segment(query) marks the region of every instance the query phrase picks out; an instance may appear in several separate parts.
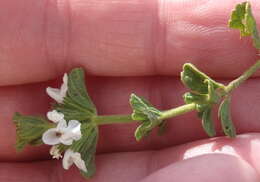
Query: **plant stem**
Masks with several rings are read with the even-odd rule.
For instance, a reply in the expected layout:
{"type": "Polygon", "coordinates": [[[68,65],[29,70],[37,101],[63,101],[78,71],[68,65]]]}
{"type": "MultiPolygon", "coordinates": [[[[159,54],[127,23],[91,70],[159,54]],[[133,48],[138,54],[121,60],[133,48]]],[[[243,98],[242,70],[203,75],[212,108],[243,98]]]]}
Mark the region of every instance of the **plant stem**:
{"type": "Polygon", "coordinates": [[[260,60],[259,60],[253,65],[245,72],[239,77],[228,84],[225,89],[226,93],[230,93],[231,92],[236,88],[242,83],[246,80],[260,68],[260,60]]]}
{"type": "MultiPolygon", "coordinates": [[[[133,120],[131,116],[132,115],[105,115],[101,116],[96,116],[92,118],[92,121],[96,123],[97,125],[112,124],[118,124],[123,123],[121,124],[127,123],[136,122],[138,121],[133,120]]],[[[168,110],[162,112],[162,116],[161,116],[157,119],[162,120],[163,120],[180,115],[194,110],[196,109],[196,104],[194,103],[190,103],[192,104],[186,104],[182,106],[168,110]]]]}
{"type": "Polygon", "coordinates": [[[137,122],[135,121],[131,118],[131,115],[104,115],[102,116],[97,116],[93,117],[92,121],[96,123],[98,125],[108,124],[119,123],[126,123],[137,122]]]}
{"type": "Polygon", "coordinates": [[[186,113],[192,111],[196,109],[196,104],[194,103],[190,103],[192,104],[188,104],[181,106],[180,106],[176,108],[175,108],[162,112],[162,117],[161,115],[159,119],[162,120],[163,120],[173,117],[186,113]]]}

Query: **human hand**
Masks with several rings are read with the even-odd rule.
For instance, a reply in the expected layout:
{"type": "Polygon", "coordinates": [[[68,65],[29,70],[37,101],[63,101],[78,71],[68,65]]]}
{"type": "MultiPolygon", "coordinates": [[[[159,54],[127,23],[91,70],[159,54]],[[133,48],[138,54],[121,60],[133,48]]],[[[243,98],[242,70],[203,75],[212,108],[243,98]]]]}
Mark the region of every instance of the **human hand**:
{"type": "MultiPolygon", "coordinates": [[[[76,66],[83,66],[88,74],[88,90],[101,114],[131,113],[128,101],[130,93],[135,92],[148,98],[160,109],[165,109],[182,104],[181,96],[185,91],[178,78],[182,64],[189,60],[210,75],[223,80],[231,79],[239,75],[257,59],[256,52],[248,39],[239,40],[238,32],[229,30],[226,25],[231,10],[236,2],[231,1],[220,4],[215,1],[167,1],[160,3],[149,1],[108,1],[96,2],[84,0],[60,2],[3,0],[0,4],[2,8],[0,15],[0,21],[3,26],[0,30],[0,51],[1,55],[0,76],[1,129],[0,134],[0,180],[5,181],[24,181],[29,182],[40,181],[84,181],[76,170],[64,171],[57,161],[49,160],[48,149],[44,147],[30,148],[19,154],[14,151],[15,133],[12,117],[14,111],[33,114],[42,114],[48,112],[50,100],[45,92],[45,87],[57,84],[56,77],[76,66]]],[[[133,135],[136,125],[110,125],[101,127],[97,158],[97,173],[91,181],[167,181],[230,181],[259,181],[258,147],[260,149],[259,134],[245,134],[233,139],[222,137],[210,139],[205,135],[194,112],[183,116],[177,117],[168,122],[169,126],[164,136],[160,137],[152,135],[137,144],[133,135]]],[[[257,93],[260,88],[257,84],[258,77],[245,83],[234,93],[232,109],[234,122],[239,133],[258,132],[260,128],[259,115],[256,109],[259,101],[257,93]]],[[[253,9],[257,10],[258,1],[252,1],[253,9]]]]}

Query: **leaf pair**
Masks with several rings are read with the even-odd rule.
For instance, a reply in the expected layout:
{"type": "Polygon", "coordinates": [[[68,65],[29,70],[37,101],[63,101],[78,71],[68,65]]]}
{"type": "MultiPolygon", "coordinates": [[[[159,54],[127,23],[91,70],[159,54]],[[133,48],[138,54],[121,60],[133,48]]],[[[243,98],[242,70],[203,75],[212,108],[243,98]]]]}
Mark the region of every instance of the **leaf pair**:
{"type": "MultiPolygon", "coordinates": [[[[211,137],[215,136],[216,132],[213,120],[212,119],[212,112],[213,106],[221,101],[223,95],[225,95],[225,87],[224,85],[213,80],[205,74],[200,71],[194,66],[189,63],[184,65],[183,70],[181,74],[181,79],[184,84],[192,91],[184,94],[184,100],[186,104],[195,103],[198,113],[199,118],[201,118],[204,131],[211,137]]],[[[232,122],[229,109],[230,104],[230,99],[227,97],[222,103],[219,108],[219,116],[221,120],[222,128],[225,134],[230,137],[234,137],[236,134],[235,129],[232,122]]]]}
{"type": "Polygon", "coordinates": [[[133,120],[136,120],[141,121],[141,125],[136,129],[135,133],[135,137],[137,141],[141,140],[141,139],[149,134],[152,130],[154,128],[158,126],[160,127],[160,130],[159,131],[163,130],[164,124],[164,123],[161,119],[160,121],[161,112],[153,106],[148,101],[143,98],[139,97],[134,94],[131,94],[130,99],[130,104],[133,110],[132,117],[133,120]]]}
{"type": "Polygon", "coordinates": [[[183,70],[181,73],[181,79],[185,86],[189,88],[192,92],[185,93],[184,96],[184,100],[186,104],[195,103],[196,103],[197,111],[198,111],[198,115],[202,120],[202,125],[205,132],[211,137],[212,137],[216,135],[215,127],[212,118],[212,108],[213,104],[219,102],[220,97],[216,91],[216,89],[220,88],[224,88],[222,84],[216,82],[209,77],[205,74],[200,71],[193,65],[189,63],[183,65],[183,70]]]}
{"type": "Polygon", "coordinates": [[[85,84],[84,71],[82,68],[74,68],[70,73],[68,77],[68,90],[65,98],[62,104],[58,104],[54,105],[54,109],[64,114],[66,120],[72,120],[72,119],[81,121],[82,125],[81,130],[82,136],[80,140],[74,142],[70,148],[75,152],[79,152],[82,158],[85,162],[86,167],[88,172],[81,171],[81,174],[86,177],[90,177],[94,174],[96,169],[95,166],[95,157],[96,147],[98,139],[98,128],[95,123],[91,122],[91,118],[97,115],[96,108],[88,94],[85,84]]]}
{"type": "MultiPolygon", "coordinates": [[[[84,161],[87,168],[87,172],[81,171],[82,175],[86,177],[91,177],[95,172],[95,155],[96,147],[98,136],[98,128],[95,123],[91,122],[92,117],[96,116],[96,109],[89,96],[86,89],[85,84],[84,73],[83,69],[77,68],[72,70],[68,76],[68,88],[66,96],[61,104],[55,104],[52,108],[64,114],[65,119],[66,121],[73,120],[77,120],[81,122],[81,130],[82,136],[79,141],[74,141],[72,145],[68,146],[61,144],[58,145],[58,149],[62,152],[68,149],[70,149],[81,154],[81,156],[84,161]]],[[[21,150],[27,145],[31,145],[42,144],[42,136],[44,132],[51,128],[54,128],[56,125],[47,121],[48,120],[41,117],[29,116],[24,116],[16,112],[13,119],[16,125],[17,131],[17,138],[16,149],[21,150]]]]}

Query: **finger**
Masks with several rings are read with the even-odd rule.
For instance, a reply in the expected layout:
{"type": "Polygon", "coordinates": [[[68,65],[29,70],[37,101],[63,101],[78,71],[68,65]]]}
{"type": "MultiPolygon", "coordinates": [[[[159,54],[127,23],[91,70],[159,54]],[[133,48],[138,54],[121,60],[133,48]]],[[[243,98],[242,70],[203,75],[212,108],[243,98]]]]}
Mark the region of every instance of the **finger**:
{"type": "MultiPolygon", "coordinates": [[[[129,155],[121,154],[113,155],[100,156],[100,159],[104,159],[105,161],[99,163],[103,167],[99,167],[97,173],[93,179],[87,181],[92,182],[102,182],[105,180],[108,182],[112,182],[116,180],[120,181],[129,182],[139,181],[141,180],[146,182],[165,181],[165,182],[174,180],[178,180],[180,182],[184,182],[192,179],[195,182],[205,182],[209,181],[216,182],[220,181],[223,182],[242,182],[247,181],[254,182],[258,182],[260,178],[254,169],[244,161],[234,157],[226,155],[211,155],[203,156],[180,162],[174,163],[154,173],[150,174],[150,176],[146,178],[147,173],[146,169],[152,166],[147,167],[144,155],[127,154],[129,155]],[[127,162],[131,163],[131,165],[127,165],[127,162]],[[136,160],[141,158],[141,161],[136,160]],[[111,163],[115,164],[112,167],[111,163]],[[125,159],[122,157],[129,157],[125,159]],[[145,181],[141,179],[145,178],[145,181]]],[[[67,172],[54,162],[49,162],[21,163],[1,163],[0,179],[3,181],[8,179],[9,182],[18,182],[22,181],[31,182],[38,181],[42,182],[57,181],[62,181],[66,182],[75,181],[83,182],[87,179],[82,178],[77,170],[75,169],[71,171],[67,172]]]]}
{"type": "Polygon", "coordinates": [[[174,180],[179,181],[197,181],[201,182],[205,181],[241,181],[259,181],[259,173],[260,167],[258,162],[259,158],[258,152],[260,145],[259,138],[260,134],[247,134],[239,136],[235,139],[221,138],[217,138],[213,140],[204,140],[168,149],[161,153],[157,159],[162,162],[165,166],[160,166],[161,168],[147,177],[141,182],[164,181],[166,182],[174,180]],[[167,159],[162,160],[166,156],[166,151],[173,155],[167,155],[167,159]],[[172,164],[168,160],[170,160],[177,162],[172,164]],[[222,155],[215,155],[220,154],[222,155]]]}
{"type": "MultiPolygon", "coordinates": [[[[0,32],[0,51],[1,55],[0,70],[0,85],[9,85],[50,80],[76,66],[83,66],[89,74],[108,76],[136,76],[162,74],[167,75],[179,75],[183,63],[189,61],[194,63],[213,76],[220,77],[233,77],[238,75],[256,60],[256,50],[252,47],[252,43],[247,39],[240,40],[238,32],[227,28],[227,22],[231,11],[237,2],[234,0],[219,4],[217,1],[208,1],[204,0],[194,1],[171,1],[129,0],[112,2],[108,0],[104,1],[96,1],[92,3],[83,0],[73,1],[62,0],[57,3],[51,0],[46,1],[22,0],[2,0],[0,5],[3,9],[0,13],[0,22],[2,26],[0,32]]],[[[255,13],[259,8],[259,1],[255,0],[252,4],[255,13]]],[[[255,19],[260,20],[257,14],[255,19]]]]}
{"type": "MultiPolygon", "coordinates": [[[[227,181],[231,182],[248,181],[252,182],[260,180],[259,175],[258,153],[260,146],[260,134],[246,134],[232,140],[221,137],[214,140],[209,139],[188,144],[177,147],[172,147],[167,149],[156,151],[130,152],[97,155],[97,173],[91,181],[94,182],[104,181],[104,179],[108,182],[117,180],[126,182],[139,181],[143,179],[146,181],[169,181],[170,178],[182,182],[191,180],[196,182],[217,181],[227,181]],[[189,155],[189,158],[185,158],[186,154],[189,150],[193,150],[193,156],[189,155]]],[[[41,180],[41,182],[54,181],[85,181],[80,176],[77,169],[73,168],[68,171],[64,171],[61,166],[61,161],[41,161],[30,163],[0,163],[0,178],[3,182],[6,179],[11,182],[22,181],[31,182],[41,180]],[[10,176],[10,172],[15,175],[10,176]]]]}
{"type": "MultiPolygon", "coordinates": [[[[130,94],[133,92],[148,99],[159,109],[164,110],[182,105],[182,94],[186,91],[181,84],[179,80],[171,77],[160,77],[118,78],[90,78],[88,82],[90,95],[91,95],[100,115],[107,114],[129,114],[132,112],[128,102],[130,94]]],[[[134,132],[138,124],[128,124],[120,125],[116,124],[100,126],[100,131],[98,153],[113,152],[134,151],[152,149],[159,149],[208,137],[202,129],[201,122],[197,117],[196,112],[190,113],[167,120],[167,130],[163,136],[157,136],[156,129],[146,138],[137,143],[134,137],[134,132]]],[[[55,86],[59,84],[44,83],[46,84],[37,84],[15,87],[6,87],[0,89],[0,103],[5,107],[0,107],[1,118],[0,127],[0,156],[0,160],[8,160],[44,158],[49,155],[46,149],[36,147],[30,148],[22,153],[16,154],[14,147],[15,141],[15,128],[12,122],[12,117],[13,113],[18,111],[24,114],[37,115],[45,115],[50,108],[51,101],[45,92],[47,85],[55,86]]],[[[258,97],[260,92],[260,87],[258,83],[259,79],[252,79],[241,86],[234,94],[232,98],[232,117],[238,133],[251,132],[260,132],[260,123],[255,119],[260,117],[259,113],[255,108],[260,105],[258,97]]],[[[214,119],[218,135],[224,135],[220,126],[220,122],[214,113],[214,119]]]]}
{"type": "Polygon", "coordinates": [[[236,182],[253,181],[257,182],[260,179],[256,171],[247,163],[234,157],[228,156],[216,155],[212,155],[214,156],[208,155],[210,156],[202,156],[181,162],[170,165],[149,176],[140,182],[153,182],[160,181],[169,182],[174,180],[182,182],[188,181],[201,182],[209,182],[207,181],[216,182],[236,182]]]}

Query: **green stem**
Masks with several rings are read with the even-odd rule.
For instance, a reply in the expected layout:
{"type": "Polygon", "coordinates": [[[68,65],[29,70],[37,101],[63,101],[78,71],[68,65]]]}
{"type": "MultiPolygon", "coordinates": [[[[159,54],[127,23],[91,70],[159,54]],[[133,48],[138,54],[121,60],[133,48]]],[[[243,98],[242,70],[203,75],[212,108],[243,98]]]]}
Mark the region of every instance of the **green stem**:
{"type": "MultiPolygon", "coordinates": [[[[105,115],[101,116],[96,116],[92,118],[92,121],[96,123],[97,125],[112,124],[118,124],[123,123],[121,124],[127,123],[138,122],[134,120],[133,120],[131,116],[132,115],[105,115]]],[[[194,110],[196,109],[196,104],[194,103],[190,103],[192,104],[187,104],[179,107],[168,110],[162,112],[162,116],[161,116],[157,119],[162,120],[163,120],[180,115],[194,110]]]]}
{"type": "Polygon", "coordinates": [[[161,115],[159,119],[162,120],[163,120],[173,117],[186,113],[192,111],[196,109],[196,104],[194,103],[190,103],[192,104],[188,104],[181,106],[180,106],[176,108],[175,108],[162,112],[162,117],[161,115]]]}
{"type": "Polygon", "coordinates": [[[93,117],[92,121],[96,123],[98,125],[108,124],[119,123],[126,123],[137,122],[135,121],[131,118],[131,115],[104,115],[102,116],[97,116],[93,117]]]}
{"type": "Polygon", "coordinates": [[[242,83],[246,80],[260,68],[260,60],[259,60],[253,65],[245,72],[239,77],[228,84],[225,89],[226,93],[230,93],[231,92],[236,88],[242,83]]]}

